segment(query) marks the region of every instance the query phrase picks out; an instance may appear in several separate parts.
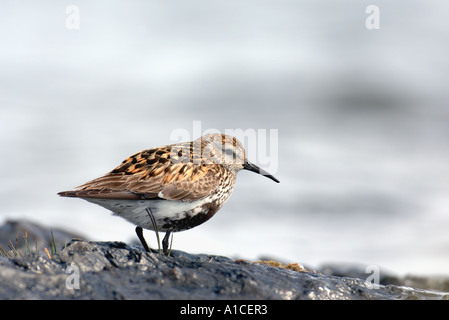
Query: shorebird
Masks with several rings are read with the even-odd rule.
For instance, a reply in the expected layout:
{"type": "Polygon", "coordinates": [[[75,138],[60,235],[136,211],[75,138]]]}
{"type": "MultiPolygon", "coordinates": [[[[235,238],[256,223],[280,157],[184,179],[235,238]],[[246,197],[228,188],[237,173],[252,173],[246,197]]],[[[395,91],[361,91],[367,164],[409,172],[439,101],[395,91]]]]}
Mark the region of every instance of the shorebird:
{"type": "Polygon", "coordinates": [[[103,176],[85,183],[71,191],[58,192],[59,196],[80,198],[104,207],[119,216],[136,225],[136,233],[146,251],[151,251],[143,236],[143,229],[155,230],[160,251],[159,231],[166,232],[162,242],[164,255],[169,255],[169,238],[172,233],[190,229],[203,223],[211,218],[229,198],[234,188],[237,173],[241,170],[249,170],[265,176],[279,183],[275,177],[247,160],[245,151],[241,142],[232,136],[221,134],[208,134],[193,141],[173,144],[141,151],[127,158],[117,167],[103,176]]]}

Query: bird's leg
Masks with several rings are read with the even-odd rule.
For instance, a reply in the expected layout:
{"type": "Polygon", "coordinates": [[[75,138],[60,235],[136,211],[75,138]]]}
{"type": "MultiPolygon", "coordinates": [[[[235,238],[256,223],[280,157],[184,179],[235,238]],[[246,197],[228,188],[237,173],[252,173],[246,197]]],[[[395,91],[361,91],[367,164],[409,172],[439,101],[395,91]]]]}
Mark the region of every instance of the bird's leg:
{"type": "Polygon", "coordinates": [[[169,256],[170,254],[172,249],[173,241],[173,233],[171,233],[171,237],[169,251],[169,256]]]}
{"type": "Polygon", "coordinates": [[[161,255],[161,248],[159,235],[156,222],[154,217],[152,213],[150,208],[147,208],[146,210],[149,217],[150,217],[153,227],[154,231],[155,231],[158,244],[158,247],[159,255],[161,255]]]}
{"type": "MultiPolygon", "coordinates": [[[[171,244],[169,249],[169,240],[171,233],[172,235],[172,230],[171,232],[170,230],[166,232],[162,242],[163,247],[163,251],[166,256],[168,256],[170,254],[171,250],[171,244]]],[[[172,240],[171,243],[173,242],[172,240]]]]}
{"type": "Polygon", "coordinates": [[[143,231],[141,227],[137,226],[135,230],[139,239],[143,246],[146,252],[150,252],[151,251],[145,240],[144,236],[143,235],[143,231]]]}

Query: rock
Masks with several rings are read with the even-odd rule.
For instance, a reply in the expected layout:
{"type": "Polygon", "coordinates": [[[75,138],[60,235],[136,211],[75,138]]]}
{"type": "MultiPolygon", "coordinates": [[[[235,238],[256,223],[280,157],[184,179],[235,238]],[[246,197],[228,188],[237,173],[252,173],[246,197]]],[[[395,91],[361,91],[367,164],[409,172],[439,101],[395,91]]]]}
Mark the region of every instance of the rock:
{"type": "MultiPolygon", "coordinates": [[[[397,276],[388,271],[384,270],[381,268],[377,268],[379,272],[379,284],[384,285],[392,285],[416,288],[433,291],[449,292],[449,277],[440,275],[430,276],[419,276],[413,275],[397,276]]],[[[322,272],[329,275],[344,277],[358,278],[364,280],[371,274],[373,270],[367,270],[367,265],[355,264],[324,264],[318,269],[322,272]]]]}
{"type": "Polygon", "coordinates": [[[174,250],[169,257],[143,251],[141,247],[120,242],[90,242],[82,240],[73,240],[50,258],[41,251],[14,257],[0,257],[0,299],[208,299],[390,299],[449,299],[449,294],[441,292],[416,289],[393,285],[380,285],[377,290],[361,279],[329,275],[314,272],[296,271],[274,266],[204,254],[196,255],[174,250]]]}
{"type": "Polygon", "coordinates": [[[24,236],[26,234],[28,245],[31,251],[36,251],[36,247],[40,250],[44,250],[46,248],[51,251],[53,239],[57,248],[61,248],[73,238],[84,238],[81,235],[58,228],[48,228],[27,220],[7,220],[0,228],[0,244],[4,250],[8,249],[8,243],[11,241],[13,247],[22,253],[27,253],[24,236]]]}

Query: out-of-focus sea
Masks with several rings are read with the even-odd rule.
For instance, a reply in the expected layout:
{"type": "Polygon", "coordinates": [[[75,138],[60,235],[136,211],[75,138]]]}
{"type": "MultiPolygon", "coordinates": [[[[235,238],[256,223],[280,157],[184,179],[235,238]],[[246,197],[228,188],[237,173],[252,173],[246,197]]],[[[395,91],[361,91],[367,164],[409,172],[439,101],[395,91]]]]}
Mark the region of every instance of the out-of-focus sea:
{"type": "MultiPolygon", "coordinates": [[[[128,156],[140,150],[171,143],[172,132],[183,130],[196,138],[197,120],[203,129],[260,131],[274,129],[279,133],[269,163],[257,155],[249,160],[273,171],[280,184],[246,171],[239,174],[233,196],[210,221],[194,229],[175,234],[173,248],[182,250],[252,259],[262,256],[314,266],[327,262],[345,262],[379,266],[381,270],[402,274],[449,274],[449,58],[449,1],[378,1],[380,29],[368,30],[364,23],[371,13],[365,13],[368,1],[236,1],[78,1],[5,1],[0,6],[0,221],[25,218],[53,227],[57,226],[77,231],[94,240],[135,240],[134,226],[99,207],[81,200],[56,197],[56,192],[70,189],[111,170],[128,156]],[[69,29],[77,22],[77,11],[79,15],[79,29],[69,29]]],[[[155,247],[153,232],[145,231],[146,239],[155,247]]]]}

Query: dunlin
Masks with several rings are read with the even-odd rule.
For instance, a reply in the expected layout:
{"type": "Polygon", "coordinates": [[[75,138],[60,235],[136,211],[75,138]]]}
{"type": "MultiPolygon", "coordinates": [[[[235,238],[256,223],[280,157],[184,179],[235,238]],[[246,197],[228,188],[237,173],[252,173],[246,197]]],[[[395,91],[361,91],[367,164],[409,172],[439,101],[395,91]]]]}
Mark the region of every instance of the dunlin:
{"type": "Polygon", "coordinates": [[[105,175],[84,184],[71,191],[59,192],[59,196],[80,198],[104,207],[121,217],[136,225],[136,232],[146,251],[151,251],[143,237],[142,228],[156,231],[160,253],[160,244],[158,231],[166,232],[162,242],[164,254],[169,255],[169,238],[172,233],[189,229],[199,225],[210,219],[222,206],[229,198],[234,188],[237,172],[244,169],[258,173],[278,182],[275,177],[248,161],[242,143],[235,138],[224,134],[208,134],[193,141],[169,145],[150,149],[139,152],[127,158],[117,167],[105,175]]]}

